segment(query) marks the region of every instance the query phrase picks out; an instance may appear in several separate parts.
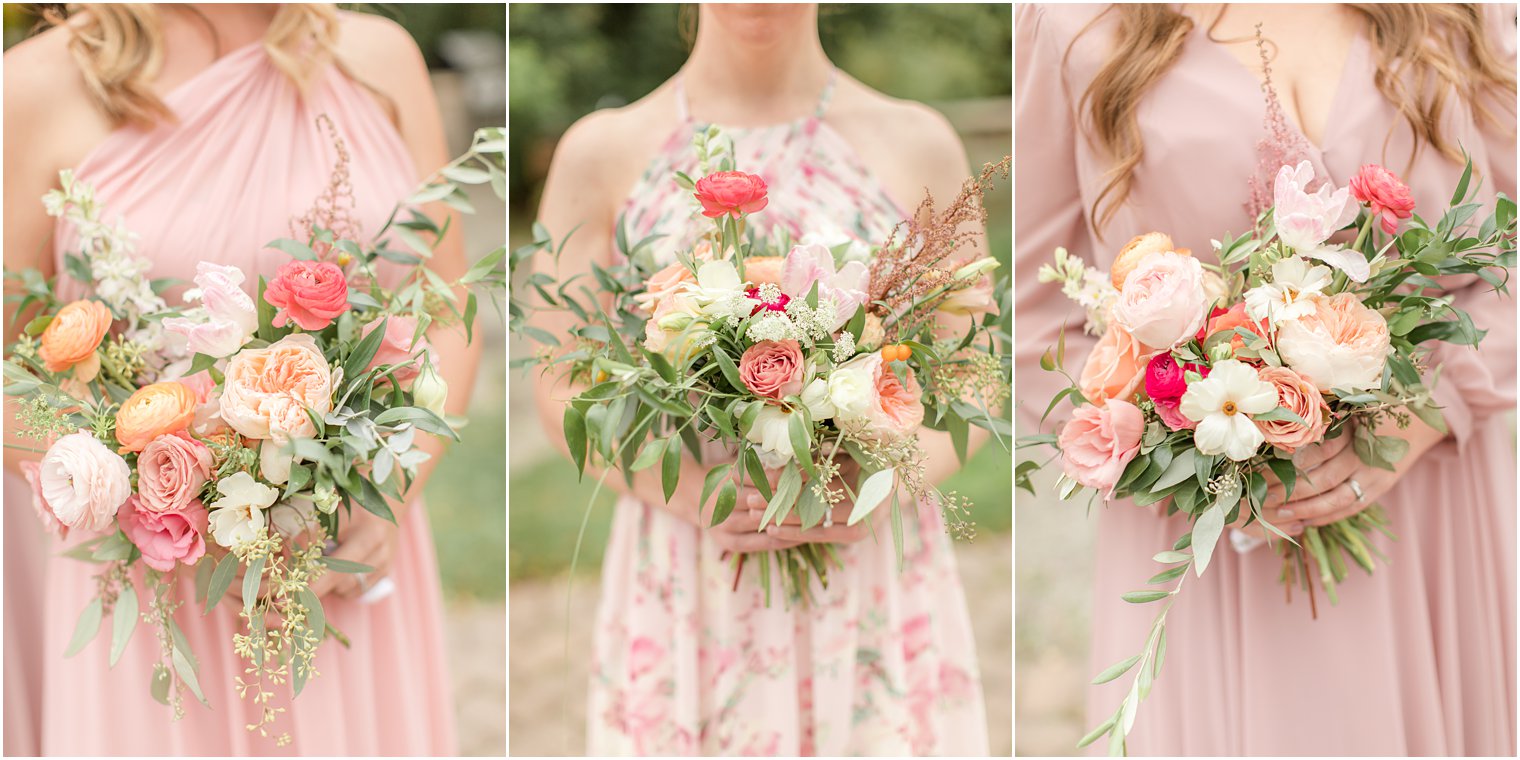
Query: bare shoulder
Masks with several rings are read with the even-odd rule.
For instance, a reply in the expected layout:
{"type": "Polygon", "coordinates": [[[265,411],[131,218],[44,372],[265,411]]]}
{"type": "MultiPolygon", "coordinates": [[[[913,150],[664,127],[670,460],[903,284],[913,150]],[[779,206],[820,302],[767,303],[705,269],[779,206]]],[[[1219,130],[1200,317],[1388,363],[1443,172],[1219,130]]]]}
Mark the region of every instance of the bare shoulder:
{"type": "Polygon", "coordinates": [[[667,83],[639,100],[624,107],[600,109],[580,118],[565,132],[556,145],[550,171],[551,184],[571,184],[580,192],[591,191],[599,205],[609,209],[629,191],[678,122],[673,92],[667,83]]]}
{"type": "Polygon", "coordinates": [[[110,125],[87,91],[83,78],[69,48],[70,31],[62,27],[54,27],[15,45],[4,53],[3,89],[7,145],[25,144],[25,151],[8,152],[7,159],[21,158],[28,162],[52,164],[58,167],[72,165],[112,130],[110,125]]]}
{"type": "Polygon", "coordinates": [[[336,53],[339,58],[353,73],[367,84],[395,98],[416,94],[417,89],[427,84],[428,73],[423,55],[410,34],[396,22],[380,16],[360,12],[340,11],[340,29],[336,53]]]}
{"type": "Polygon", "coordinates": [[[867,166],[877,174],[899,202],[910,204],[916,201],[926,188],[937,194],[959,187],[969,172],[965,149],[954,127],[942,113],[922,103],[889,97],[847,77],[842,80],[827,119],[857,151],[867,166]]]}

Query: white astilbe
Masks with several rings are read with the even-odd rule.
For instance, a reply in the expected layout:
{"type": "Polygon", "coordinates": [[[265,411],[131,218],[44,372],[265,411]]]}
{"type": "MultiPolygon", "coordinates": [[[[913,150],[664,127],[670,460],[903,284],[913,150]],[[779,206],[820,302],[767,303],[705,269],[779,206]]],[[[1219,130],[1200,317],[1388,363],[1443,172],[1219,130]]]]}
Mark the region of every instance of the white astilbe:
{"type": "Polygon", "coordinates": [[[1043,265],[1038,272],[1038,281],[1043,283],[1061,282],[1063,294],[1086,310],[1086,333],[1097,335],[1106,331],[1106,317],[1110,307],[1120,294],[1112,285],[1108,276],[1098,269],[1087,267],[1078,257],[1072,256],[1063,248],[1057,248],[1054,255],[1055,265],[1043,265]]]}
{"type": "Polygon", "coordinates": [[[72,170],[62,170],[60,174],[61,189],[49,191],[42,199],[48,215],[60,218],[74,227],[78,238],[78,253],[90,270],[91,289],[114,313],[132,322],[145,315],[165,310],[167,305],[152,289],[147,273],[151,264],[136,254],[136,237],[122,226],[119,220],[113,225],[102,221],[103,210],[96,200],[93,187],[75,179],[72,170]]]}

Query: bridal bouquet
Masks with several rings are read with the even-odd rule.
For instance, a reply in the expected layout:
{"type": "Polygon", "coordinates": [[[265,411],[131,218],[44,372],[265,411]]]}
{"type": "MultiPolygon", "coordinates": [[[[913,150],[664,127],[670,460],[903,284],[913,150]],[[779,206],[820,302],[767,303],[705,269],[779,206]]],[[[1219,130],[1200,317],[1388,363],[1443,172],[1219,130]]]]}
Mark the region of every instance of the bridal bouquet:
{"type": "MultiPolygon", "coordinates": [[[[196,659],[174,618],[182,606],[210,612],[240,575],[242,631],[229,642],[249,664],[238,690],[262,707],[261,734],[282,708],[269,707],[270,687],[290,682],[298,695],[315,670],[316,649],[328,635],[348,643],[326,618],[311,584],[325,572],[366,572],[364,565],[322,556],[355,505],[394,522],[387,499],[402,500],[426,453],[418,448],[418,432],[455,439],[460,422],[443,416],[448,387],[436,371],[427,335],[429,327],[473,330],[478,288],[493,296],[505,288],[504,248],[487,255],[452,283],[427,268],[433,245],[446,232],[415,208],[436,199],[468,211],[461,184],[501,183],[504,143],[499,129],[478,132],[469,153],[449,164],[403,205],[367,248],[353,238],[340,193],[329,191],[304,221],[306,239],[281,239],[268,245],[290,256],[271,279],[248,283],[238,268],[202,262],[181,306],[170,306],[160,294],[170,282],[148,280],[129,231],[107,223],[91,187],[64,170],[59,189],[43,198],[48,212],[77,230],[78,246],[66,255],[66,271],[89,295],[66,303],[36,270],[5,275],[19,284],[16,315],[35,313],[4,357],[5,393],[17,401],[20,436],[45,443],[40,462],[23,462],[38,517],[62,539],[77,531],[95,536],[73,546],[66,555],[99,565],[99,595],[84,609],[66,654],[74,655],[95,638],[105,616],[111,617],[110,663],[116,664],[141,620],[153,627],[162,656],[152,674],[151,695],[182,716],[182,689],[204,703],[196,659]],[[193,573],[195,600],[180,598],[175,578],[193,573]]],[[[333,189],[347,187],[347,157],[340,140],[333,189]]]]}
{"type": "MultiPolygon", "coordinates": [[[[1191,570],[1202,576],[1227,525],[1256,523],[1279,540],[1283,584],[1302,584],[1312,600],[1317,582],[1333,601],[1350,564],[1374,571],[1372,532],[1390,533],[1388,517],[1376,504],[1351,517],[1290,536],[1264,519],[1261,511],[1274,480],[1289,499],[1300,476],[1291,457],[1300,448],[1348,434],[1361,461],[1390,471],[1408,447],[1403,438],[1378,432],[1408,426],[1412,415],[1440,430],[1446,429],[1425,378],[1434,383],[1440,367],[1428,367],[1428,345],[1436,340],[1475,347],[1484,335],[1433,277],[1454,275],[1477,276],[1503,294],[1515,259],[1515,203],[1504,196],[1474,230],[1479,203],[1469,202],[1470,162],[1439,222],[1432,227],[1415,214],[1409,188],[1383,167],[1368,164],[1343,188],[1331,187],[1306,162],[1281,168],[1275,178],[1272,207],[1260,215],[1254,233],[1215,242],[1218,264],[1206,264],[1159,232],[1139,236],[1124,246],[1107,276],[1057,249],[1054,264],[1040,270],[1041,281],[1056,282],[1086,310],[1088,331],[1101,336],[1077,378],[1049,401],[1045,416],[1066,398],[1076,407],[1061,433],[1025,437],[1018,446],[1052,446],[1061,464],[1059,495],[1064,499],[1086,488],[1106,501],[1128,499],[1138,506],[1164,503],[1168,514],[1182,512],[1191,522],[1191,530],[1153,557],[1164,568],[1146,583],[1173,587],[1132,591],[1122,598],[1132,604],[1163,602],[1141,652],[1103,671],[1093,683],[1111,681],[1137,668],[1130,691],[1115,714],[1081,740],[1083,746],[1109,733],[1111,751],[1119,753],[1166,654],[1166,615],[1191,570]],[[1350,246],[1328,242],[1342,229],[1356,231],[1350,246]]],[[[1064,339],[1040,361],[1045,370],[1062,371],[1064,339]]],[[[1015,469],[1019,485],[1033,492],[1027,476],[1043,464],[1030,461],[1015,469]]]]}
{"type": "MultiPolygon", "coordinates": [[[[988,277],[996,260],[956,261],[973,234],[958,228],[983,220],[980,198],[995,172],[1006,172],[1007,161],[968,181],[957,199],[926,223],[905,222],[882,248],[753,235],[746,222],[768,205],[765,181],[735,169],[731,144],[714,128],[696,136],[703,177],[674,177],[713,227],[692,246],[668,252],[669,263],[659,263],[652,238],[628,245],[618,224],[622,262],[613,268],[593,267],[594,284],[537,273],[525,279],[542,304],[512,303],[513,328],[543,345],[532,361],[561,371],[582,387],[563,412],[564,438],[579,471],[592,459],[625,475],[658,465],[667,501],[678,486],[683,448],[700,462],[715,448],[726,454],[706,472],[701,499],[715,526],[730,516],[743,483],[750,482],[768,501],[760,529],[797,514],[804,529],[831,523],[832,507],[847,498],[854,502],[848,522],[855,524],[885,505],[901,561],[902,524],[900,489],[940,507],[959,530],[969,530],[964,497],[939,491],[923,478],[919,429],[947,430],[963,459],[971,424],[1000,436],[1012,433],[1007,421],[992,411],[1008,392],[1008,337],[988,277]],[[571,311],[578,323],[564,341],[526,322],[534,308],[571,311]],[[937,324],[947,314],[965,317],[964,329],[953,333],[937,324]]],[[[838,562],[828,544],[808,544],[757,558],[768,601],[774,564],[789,599],[806,599],[813,576],[826,585],[829,566],[838,562]]],[[[541,228],[536,242],[513,253],[514,264],[539,251],[559,253],[541,228]]]]}

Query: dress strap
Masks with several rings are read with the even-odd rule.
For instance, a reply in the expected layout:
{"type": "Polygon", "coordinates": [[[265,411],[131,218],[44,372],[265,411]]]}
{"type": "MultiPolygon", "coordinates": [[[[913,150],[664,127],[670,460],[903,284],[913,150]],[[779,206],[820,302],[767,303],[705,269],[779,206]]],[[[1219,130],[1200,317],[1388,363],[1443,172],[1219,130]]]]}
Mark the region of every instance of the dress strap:
{"type": "Polygon", "coordinates": [[[831,101],[834,92],[838,77],[838,68],[831,66],[829,72],[827,81],[819,96],[818,101],[813,113],[813,118],[817,120],[822,120],[831,101]]]}
{"type": "Polygon", "coordinates": [[[688,123],[692,121],[685,84],[684,70],[676,76],[674,85],[675,89],[675,97],[678,114],[681,123],[688,123]]]}

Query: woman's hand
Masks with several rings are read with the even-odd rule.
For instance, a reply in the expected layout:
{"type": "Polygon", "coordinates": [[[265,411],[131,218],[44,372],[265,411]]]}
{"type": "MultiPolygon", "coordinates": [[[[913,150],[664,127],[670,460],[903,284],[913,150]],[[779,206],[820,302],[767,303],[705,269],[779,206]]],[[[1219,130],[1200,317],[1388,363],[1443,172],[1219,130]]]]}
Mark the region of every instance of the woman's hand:
{"type": "Polygon", "coordinates": [[[370,566],[373,570],[364,574],[344,573],[328,570],[310,587],[317,596],[333,594],[346,598],[357,597],[372,587],[389,572],[399,537],[399,526],[362,509],[355,509],[346,523],[341,527],[338,546],[328,556],[370,566]]]}
{"type": "MultiPolygon", "coordinates": [[[[739,490],[734,512],[722,523],[713,528],[715,541],[728,550],[741,552],[766,551],[791,548],[804,543],[829,543],[844,544],[857,542],[869,536],[871,531],[864,521],[852,527],[846,524],[854,503],[846,499],[833,506],[825,522],[804,530],[801,517],[795,509],[777,524],[773,523],[761,530],[761,521],[768,502],[756,487],[747,484],[739,490]]],[[[852,459],[842,457],[839,461],[840,473],[833,483],[833,488],[842,490],[842,479],[858,477],[859,467],[852,459]]],[[[779,471],[767,470],[773,489],[779,471]]],[[[812,487],[804,482],[803,488],[812,487]]]]}
{"type": "MultiPolygon", "coordinates": [[[[1447,436],[1412,415],[1409,425],[1401,430],[1389,421],[1379,426],[1378,435],[1404,438],[1409,444],[1408,450],[1391,471],[1371,466],[1362,462],[1351,443],[1354,434],[1351,430],[1322,444],[1306,447],[1295,454],[1294,461],[1299,471],[1291,497],[1292,501],[1285,502],[1285,487],[1270,472],[1266,473],[1269,486],[1261,516],[1289,535],[1296,535],[1308,526],[1323,526],[1354,515],[1372,505],[1407,473],[1423,454],[1447,436]]],[[[1263,537],[1267,531],[1254,523],[1245,531],[1263,537]]]]}

